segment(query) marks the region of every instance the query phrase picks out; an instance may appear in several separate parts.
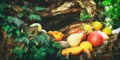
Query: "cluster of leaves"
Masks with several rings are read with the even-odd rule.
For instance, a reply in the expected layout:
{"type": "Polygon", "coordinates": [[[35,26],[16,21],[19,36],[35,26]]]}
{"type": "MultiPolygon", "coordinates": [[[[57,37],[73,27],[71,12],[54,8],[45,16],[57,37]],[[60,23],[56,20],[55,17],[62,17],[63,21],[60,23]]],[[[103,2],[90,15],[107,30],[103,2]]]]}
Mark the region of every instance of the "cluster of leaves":
{"type": "Polygon", "coordinates": [[[37,21],[41,21],[41,19],[40,15],[36,14],[36,12],[43,10],[45,9],[42,7],[38,7],[38,6],[34,8],[30,9],[29,7],[25,6],[24,5],[20,7],[19,5],[15,6],[14,5],[12,6],[6,3],[1,3],[0,6],[0,27],[2,27],[2,28],[8,35],[8,37],[11,37],[13,35],[18,37],[19,35],[20,37],[20,31],[24,26],[25,28],[25,24],[29,24],[29,21],[34,21],[32,20],[37,21]],[[26,22],[24,21],[29,20],[26,22]]]}
{"type": "Polygon", "coordinates": [[[36,12],[44,10],[45,8],[37,6],[32,8],[27,7],[29,6],[23,5],[15,5],[17,6],[13,5],[10,5],[4,2],[5,3],[0,3],[0,27],[1,27],[0,29],[3,29],[7,34],[7,35],[9,38],[14,37],[14,41],[15,45],[17,43],[23,43],[19,45],[14,46],[16,47],[12,49],[12,54],[16,54],[17,57],[16,60],[58,60],[56,59],[64,60],[65,58],[61,55],[59,51],[60,51],[61,47],[59,44],[53,41],[48,38],[49,36],[45,33],[41,33],[36,36],[32,37],[32,39],[29,38],[29,33],[28,31],[22,32],[22,29],[27,27],[26,24],[29,24],[29,21],[35,21],[40,22],[42,20],[40,14],[39,16],[36,12]],[[26,23],[26,20],[30,20],[28,21],[26,23]]]}
{"type": "MultiPolygon", "coordinates": [[[[120,17],[120,14],[119,16],[120,12],[119,13],[120,9],[120,5],[119,7],[120,3],[120,0],[102,0],[104,1],[99,1],[100,4],[103,8],[103,14],[105,18],[104,21],[106,26],[112,29],[119,28],[120,27],[119,23],[120,25],[120,19],[119,21],[120,17]]],[[[102,8],[101,7],[101,9],[102,9],[102,8]]]]}
{"type": "Polygon", "coordinates": [[[51,40],[49,40],[48,35],[45,33],[40,33],[37,37],[36,35],[33,39],[29,39],[28,36],[28,34],[27,33],[23,35],[22,36],[15,39],[14,42],[20,42],[24,43],[24,44],[20,46],[16,46],[13,50],[13,53],[17,54],[19,58],[16,59],[19,60],[57,60],[57,59],[61,60],[65,60],[65,59],[61,54],[60,52],[61,48],[61,47],[58,43],[51,40]]]}

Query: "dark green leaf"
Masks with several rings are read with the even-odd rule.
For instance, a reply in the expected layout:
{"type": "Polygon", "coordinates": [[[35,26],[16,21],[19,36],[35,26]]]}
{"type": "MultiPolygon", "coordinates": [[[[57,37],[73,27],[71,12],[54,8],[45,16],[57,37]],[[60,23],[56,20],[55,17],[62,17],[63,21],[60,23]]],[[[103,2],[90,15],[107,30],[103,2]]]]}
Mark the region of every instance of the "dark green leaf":
{"type": "Polygon", "coordinates": [[[49,47],[48,49],[48,53],[52,54],[56,54],[55,48],[53,48],[49,47]]]}
{"type": "Polygon", "coordinates": [[[4,8],[8,7],[8,4],[4,3],[0,3],[0,12],[3,12],[4,8]]]}

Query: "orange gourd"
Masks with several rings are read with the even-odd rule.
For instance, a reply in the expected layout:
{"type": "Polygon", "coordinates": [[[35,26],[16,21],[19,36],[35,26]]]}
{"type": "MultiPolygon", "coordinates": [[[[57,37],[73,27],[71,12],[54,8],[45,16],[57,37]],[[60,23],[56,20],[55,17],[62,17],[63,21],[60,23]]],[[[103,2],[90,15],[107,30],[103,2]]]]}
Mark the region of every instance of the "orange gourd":
{"type": "Polygon", "coordinates": [[[56,41],[61,41],[63,39],[64,35],[62,32],[56,31],[48,31],[48,34],[53,35],[53,37],[54,37],[56,41]]]}

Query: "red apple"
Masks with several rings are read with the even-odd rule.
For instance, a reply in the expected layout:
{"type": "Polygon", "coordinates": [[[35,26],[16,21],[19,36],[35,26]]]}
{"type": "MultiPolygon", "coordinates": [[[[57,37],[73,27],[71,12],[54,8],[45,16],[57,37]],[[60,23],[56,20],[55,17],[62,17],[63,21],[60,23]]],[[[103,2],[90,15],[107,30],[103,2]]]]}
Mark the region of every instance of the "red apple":
{"type": "Polygon", "coordinates": [[[83,35],[82,40],[83,42],[86,38],[86,34],[82,29],[78,28],[74,30],[73,33],[73,34],[78,33],[82,33],[83,35]]]}
{"type": "Polygon", "coordinates": [[[101,46],[99,45],[103,44],[103,40],[104,40],[103,36],[98,32],[97,31],[93,31],[91,32],[90,32],[87,39],[93,46],[94,47],[101,46]]]}

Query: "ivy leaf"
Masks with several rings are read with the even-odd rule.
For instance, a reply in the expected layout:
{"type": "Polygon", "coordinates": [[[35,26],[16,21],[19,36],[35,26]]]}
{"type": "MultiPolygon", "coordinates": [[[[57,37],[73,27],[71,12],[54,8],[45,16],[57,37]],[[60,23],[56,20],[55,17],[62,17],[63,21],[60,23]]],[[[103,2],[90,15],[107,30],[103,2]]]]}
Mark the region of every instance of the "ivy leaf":
{"type": "Polygon", "coordinates": [[[12,32],[13,30],[14,32],[15,27],[14,26],[10,26],[10,30],[9,28],[8,33],[12,32]]]}
{"type": "Polygon", "coordinates": [[[47,46],[49,45],[48,35],[46,33],[42,33],[36,37],[35,36],[35,41],[36,39],[39,43],[40,41],[40,44],[43,44],[47,46]]]}
{"type": "Polygon", "coordinates": [[[45,9],[46,8],[40,7],[36,7],[35,6],[34,11],[41,11],[45,9]]]}
{"type": "Polygon", "coordinates": [[[17,18],[13,18],[13,22],[18,26],[16,27],[19,27],[23,24],[25,23],[21,20],[17,18]]]}
{"type": "Polygon", "coordinates": [[[6,25],[1,28],[6,32],[10,29],[10,26],[8,25],[6,25]]]}
{"type": "Polygon", "coordinates": [[[32,14],[30,14],[29,17],[30,20],[36,20],[41,21],[41,19],[40,15],[32,14]]]}
{"type": "Polygon", "coordinates": [[[16,27],[19,27],[23,24],[25,23],[21,20],[17,18],[10,16],[8,16],[7,19],[9,23],[14,23],[14,24],[18,26],[16,27]]]}

